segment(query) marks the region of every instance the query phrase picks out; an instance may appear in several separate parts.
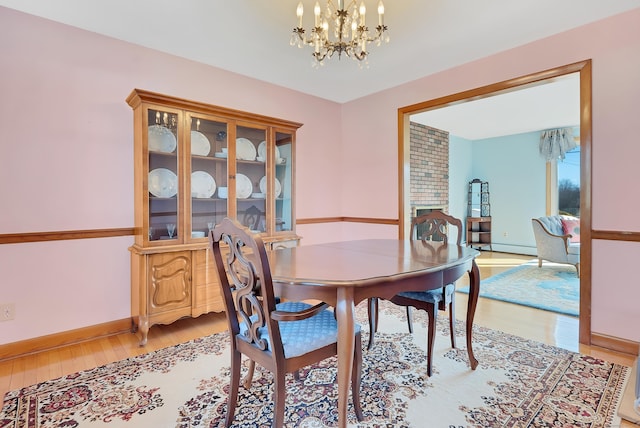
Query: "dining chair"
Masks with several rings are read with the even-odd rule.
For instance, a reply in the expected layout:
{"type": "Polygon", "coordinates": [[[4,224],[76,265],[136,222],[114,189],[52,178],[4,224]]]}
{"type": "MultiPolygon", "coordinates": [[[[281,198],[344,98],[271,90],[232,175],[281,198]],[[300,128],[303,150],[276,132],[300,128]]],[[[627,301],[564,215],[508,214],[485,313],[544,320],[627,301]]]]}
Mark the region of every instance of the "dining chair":
{"type": "Polygon", "coordinates": [[[263,231],[260,228],[260,221],[264,214],[259,208],[254,205],[245,210],[244,213],[242,223],[250,229],[254,230],[263,231]]]}
{"type": "MultiPolygon", "coordinates": [[[[394,304],[406,307],[407,320],[409,332],[413,334],[412,307],[426,311],[428,316],[427,347],[427,375],[431,376],[436,323],[438,310],[443,310],[449,309],[449,319],[451,346],[456,348],[455,329],[455,284],[451,283],[436,289],[418,292],[402,292],[390,299],[394,304]]],[[[432,211],[432,212],[413,218],[411,224],[410,235],[412,239],[418,239],[424,241],[441,241],[448,242],[448,231],[450,226],[457,227],[457,237],[456,242],[459,247],[461,243],[462,233],[462,221],[441,211],[432,211]]],[[[373,347],[375,333],[378,327],[378,298],[369,298],[368,303],[368,308],[370,332],[368,350],[373,347]]]]}
{"type": "MultiPolygon", "coordinates": [[[[240,383],[241,365],[241,355],[250,359],[250,367],[257,363],[272,372],[274,380],[274,415],[271,426],[280,428],[284,425],[285,407],[285,375],[292,372],[298,381],[298,370],[302,368],[336,355],[338,327],[333,311],[324,302],[313,305],[304,302],[292,301],[276,302],[268,256],[262,238],[235,220],[226,218],[208,234],[223,296],[229,329],[231,346],[231,376],[225,424],[228,428],[234,420],[240,383]]],[[[362,362],[361,326],[355,325],[355,348],[351,382],[353,403],[357,419],[362,421],[363,415],[360,400],[360,390],[362,362]]],[[[245,388],[250,386],[251,378],[244,381],[245,388]]]]}

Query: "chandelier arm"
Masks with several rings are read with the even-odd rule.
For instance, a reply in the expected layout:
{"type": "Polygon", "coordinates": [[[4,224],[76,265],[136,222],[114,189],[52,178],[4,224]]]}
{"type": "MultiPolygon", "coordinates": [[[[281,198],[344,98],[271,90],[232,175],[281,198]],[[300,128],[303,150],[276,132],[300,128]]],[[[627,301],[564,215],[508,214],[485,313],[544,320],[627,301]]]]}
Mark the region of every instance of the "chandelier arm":
{"type": "Polygon", "coordinates": [[[355,59],[362,61],[366,59],[368,55],[368,53],[367,51],[363,51],[359,54],[358,54],[354,52],[353,54],[355,59]]]}
{"type": "Polygon", "coordinates": [[[305,31],[303,28],[297,27],[293,29],[293,33],[299,40],[302,44],[309,45],[313,45],[313,40],[310,38],[305,38],[305,31]]]}
{"type": "Polygon", "coordinates": [[[387,29],[387,25],[380,26],[379,24],[376,28],[376,36],[372,38],[368,38],[367,41],[370,42],[376,42],[382,39],[382,38],[384,34],[387,29]]]}

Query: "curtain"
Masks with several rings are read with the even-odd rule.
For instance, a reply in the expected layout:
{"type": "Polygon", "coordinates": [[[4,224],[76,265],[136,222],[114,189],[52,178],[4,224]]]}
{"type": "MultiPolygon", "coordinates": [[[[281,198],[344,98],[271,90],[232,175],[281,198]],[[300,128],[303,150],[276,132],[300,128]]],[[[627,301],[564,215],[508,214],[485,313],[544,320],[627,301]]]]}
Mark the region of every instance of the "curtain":
{"type": "Polygon", "coordinates": [[[540,155],[548,162],[559,159],[563,160],[565,157],[565,153],[578,146],[574,138],[572,128],[563,128],[559,129],[546,130],[541,133],[539,148],[540,155]]]}

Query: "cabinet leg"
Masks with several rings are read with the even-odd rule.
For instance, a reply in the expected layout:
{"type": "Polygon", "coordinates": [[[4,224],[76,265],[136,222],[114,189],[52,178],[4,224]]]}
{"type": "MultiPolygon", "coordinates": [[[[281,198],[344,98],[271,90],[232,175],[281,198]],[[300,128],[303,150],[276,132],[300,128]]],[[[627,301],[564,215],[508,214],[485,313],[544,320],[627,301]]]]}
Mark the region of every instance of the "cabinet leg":
{"type": "Polygon", "coordinates": [[[141,338],[139,346],[144,346],[148,343],[147,342],[149,327],[148,317],[144,316],[139,316],[138,321],[138,328],[140,332],[141,336],[141,338]]]}

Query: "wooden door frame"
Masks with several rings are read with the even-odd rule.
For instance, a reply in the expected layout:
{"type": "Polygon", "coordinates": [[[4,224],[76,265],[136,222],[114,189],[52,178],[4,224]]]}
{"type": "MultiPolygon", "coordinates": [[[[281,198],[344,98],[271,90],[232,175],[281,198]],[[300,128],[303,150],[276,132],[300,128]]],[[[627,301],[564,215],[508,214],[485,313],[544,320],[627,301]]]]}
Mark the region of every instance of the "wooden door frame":
{"type": "Polygon", "coordinates": [[[404,107],[398,108],[398,131],[399,235],[400,239],[404,238],[408,219],[405,218],[406,204],[409,199],[409,127],[410,115],[509,92],[541,84],[548,80],[579,72],[580,90],[580,133],[581,155],[580,182],[581,259],[579,333],[579,343],[587,345],[591,345],[591,281],[592,267],[591,263],[592,253],[592,145],[592,68],[591,59],[550,69],[438,98],[404,107]]]}

